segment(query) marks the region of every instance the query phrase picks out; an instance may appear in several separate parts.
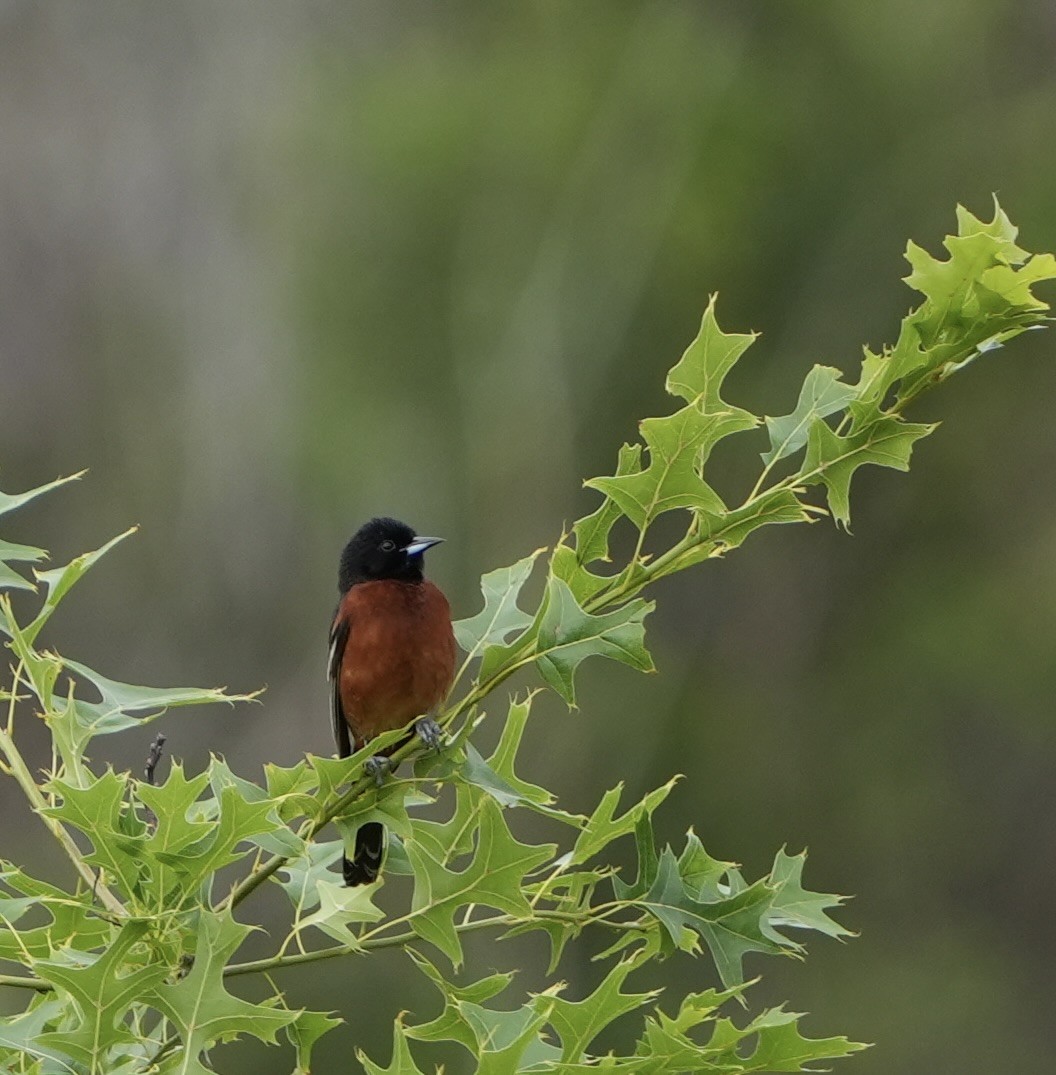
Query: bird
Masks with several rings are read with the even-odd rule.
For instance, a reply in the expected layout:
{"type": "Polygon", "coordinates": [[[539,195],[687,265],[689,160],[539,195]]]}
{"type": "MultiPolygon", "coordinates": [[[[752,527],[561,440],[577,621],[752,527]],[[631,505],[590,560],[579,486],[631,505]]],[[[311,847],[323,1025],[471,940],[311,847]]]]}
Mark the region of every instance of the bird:
{"type": "MultiPolygon", "coordinates": [[[[406,726],[414,719],[416,733],[429,748],[440,749],[443,735],[434,718],[454,679],[456,649],[449,603],[442,591],[424,577],[424,553],[444,539],[420,536],[407,524],[388,517],[375,517],[360,527],[347,543],[340,556],[338,576],[339,602],[330,628],[327,670],[331,718],[338,756],[347,757],[381,733],[406,726]]],[[[347,886],[373,883],[378,877],[384,856],[385,828],[378,822],[366,822],[357,830],[353,858],[343,857],[343,877],[347,886]]],[[[368,761],[367,768],[379,780],[391,765],[386,755],[392,748],[368,761]]]]}

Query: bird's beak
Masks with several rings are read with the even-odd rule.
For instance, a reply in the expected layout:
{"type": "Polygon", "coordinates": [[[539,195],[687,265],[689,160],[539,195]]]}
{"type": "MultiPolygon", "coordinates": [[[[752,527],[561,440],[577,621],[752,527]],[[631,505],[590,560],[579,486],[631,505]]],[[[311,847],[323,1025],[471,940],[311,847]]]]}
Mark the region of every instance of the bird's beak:
{"type": "Polygon", "coordinates": [[[415,556],[424,553],[427,549],[444,541],[443,538],[435,537],[415,536],[412,541],[402,549],[408,556],[415,556]]]}

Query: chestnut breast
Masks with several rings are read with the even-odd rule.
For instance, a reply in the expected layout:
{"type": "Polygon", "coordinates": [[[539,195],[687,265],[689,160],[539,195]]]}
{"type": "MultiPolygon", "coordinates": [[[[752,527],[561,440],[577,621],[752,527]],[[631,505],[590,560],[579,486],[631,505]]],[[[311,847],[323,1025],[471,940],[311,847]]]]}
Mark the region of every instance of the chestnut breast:
{"type": "Polygon", "coordinates": [[[351,588],[342,599],[338,614],[350,627],[340,669],[340,696],[345,716],[358,748],[367,740],[384,731],[402,727],[414,718],[426,714],[443,701],[453,681],[456,654],[449,604],[443,593],[433,583],[382,580],[359,583],[351,588]]]}

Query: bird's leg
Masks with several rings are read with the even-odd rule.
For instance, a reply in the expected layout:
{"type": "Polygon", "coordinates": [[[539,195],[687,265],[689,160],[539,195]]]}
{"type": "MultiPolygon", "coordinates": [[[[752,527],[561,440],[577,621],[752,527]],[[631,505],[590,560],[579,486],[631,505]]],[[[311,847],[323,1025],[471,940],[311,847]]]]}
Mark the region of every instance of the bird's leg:
{"type": "Polygon", "coordinates": [[[385,776],[392,773],[395,769],[395,767],[389,758],[381,755],[376,755],[367,759],[364,763],[364,770],[368,775],[373,777],[378,788],[380,788],[384,782],[385,776]]]}
{"type": "Polygon", "coordinates": [[[426,715],[418,720],[415,724],[415,731],[427,748],[437,751],[441,749],[444,739],[443,731],[431,715],[426,715]]]}

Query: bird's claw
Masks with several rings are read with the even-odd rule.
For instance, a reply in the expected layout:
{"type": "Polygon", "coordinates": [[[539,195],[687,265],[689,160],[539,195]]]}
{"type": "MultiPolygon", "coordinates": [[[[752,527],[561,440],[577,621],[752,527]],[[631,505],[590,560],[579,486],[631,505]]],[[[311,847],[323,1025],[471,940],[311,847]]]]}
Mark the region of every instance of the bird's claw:
{"type": "Polygon", "coordinates": [[[364,771],[374,779],[377,787],[381,787],[386,776],[392,772],[394,768],[390,759],[383,756],[373,756],[364,761],[364,771]]]}
{"type": "Polygon", "coordinates": [[[438,751],[442,748],[444,738],[443,731],[434,719],[428,717],[423,717],[416,722],[415,729],[418,736],[427,748],[438,751]]]}

